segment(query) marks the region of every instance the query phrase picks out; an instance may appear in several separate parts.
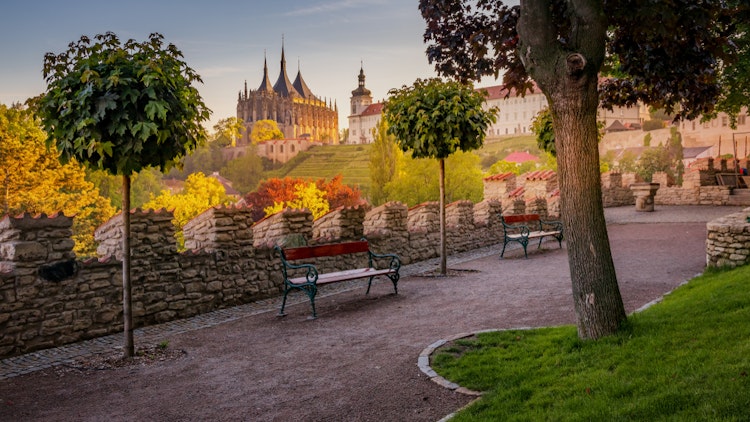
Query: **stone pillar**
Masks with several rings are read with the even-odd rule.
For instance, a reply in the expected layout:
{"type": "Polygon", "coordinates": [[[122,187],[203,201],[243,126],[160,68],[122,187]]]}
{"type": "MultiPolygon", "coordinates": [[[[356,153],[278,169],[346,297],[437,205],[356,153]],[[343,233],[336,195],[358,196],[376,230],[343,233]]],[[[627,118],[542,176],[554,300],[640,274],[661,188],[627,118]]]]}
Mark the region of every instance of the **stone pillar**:
{"type": "Polygon", "coordinates": [[[503,173],[490,176],[483,179],[484,191],[484,199],[493,199],[502,200],[512,191],[517,187],[516,175],[512,173],[503,173]]]}
{"type": "Polygon", "coordinates": [[[312,213],[306,209],[291,209],[287,208],[280,212],[267,217],[257,222],[253,227],[253,243],[256,248],[271,248],[275,245],[279,244],[283,244],[288,247],[297,246],[301,246],[312,237],[312,231],[313,220],[312,213]]]}
{"type": "Polygon", "coordinates": [[[346,241],[359,240],[364,236],[363,222],[369,206],[365,205],[356,205],[358,206],[340,207],[326,214],[313,222],[313,237],[316,243],[326,243],[346,241]]]}
{"type": "Polygon", "coordinates": [[[252,246],[253,240],[252,224],[252,207],[219,206],[210,208],[193,219],[183,226],[183,232],[186,250],[199,250],[214,251],[222,249],[242,249],[252,246]]]}
{"type": "Polygon", "coordinates": [[[399,255],[404,264],[411,262],[411,257],[409,253],[409,235],[407,229],[407,217],[408,211],[407,206],[399,202],[389,202],[367,212],[363,223],[364,229],[364,234],[369,241],[374,252],[379,253],[395,253],[399,255]]]}
{"type": "Polygon", "coordinates": [[[426,202],[408,209],[407,224],[408,231],[413,233],[428,232],[439,232],[439,202],[426,202]]]}
{"type": "Polygon", "coordinates": [[[0,220],[0,271],[5,272],[14,271],[17,276],[29,276],[28,283],[34,283],[38,267],[48,264],[67,262],[74,260],[76,255],[73,251],[74,243],[72,239],[72,226],[73,218],[59,214],[48,217],[44,214],[36,217],[26,213],[18,217],[7,216],[0,220]]]}
{"type": "Polygon", "coordinates": [[[654,211],[654,197],[660,185],[657,183],[634,183],[629,186],[635,197],[635,203],[636,211],[650,212],[654,211]]]}
{"type": "MultiPolygon", "coordinates": [[[[174,224],[172,224],[173,213],[164,209],[158,210],[148,210],[134,209],[130,211],[131,217],[131,257],[134,269],[138,264],[137,260],[176,255],[177,247],[174,224]]],[[[96,229],[94,236],[99,244],[97,250],[98,256],[113,256],[119,260],[123,260],[122,242],[123,232],[122,213],[121,212],[96,229]]]]}

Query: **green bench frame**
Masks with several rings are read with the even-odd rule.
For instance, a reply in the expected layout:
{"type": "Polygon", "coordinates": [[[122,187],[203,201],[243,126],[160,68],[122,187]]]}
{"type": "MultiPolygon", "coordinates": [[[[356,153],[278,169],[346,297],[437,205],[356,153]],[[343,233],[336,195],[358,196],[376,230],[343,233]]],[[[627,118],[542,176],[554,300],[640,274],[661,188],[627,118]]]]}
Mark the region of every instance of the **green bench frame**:
{"type": "Polygon", "coordinates": [[[318,285],[364,278],[369,278],[366,294],[369,294],[373,278],[380,275],[386,276],[392,281],[395,294],[398,294],[397,285],[400,277],[399,272],[401,265],[399,257],[394,254],[377,254],[370,251],[368,242],[366,240],[340,243],[288,248],[275,247],[281,258],[284,288],[283,301],[278,315],[283,316],[288,293],[295,289],[305,292],[310,299],[312,310],[312,319],[317,318],[315,299],[318,285]],[[321,274],[313,263],[293,264],[289,261],[310,260],[317,258],[360,253],[368,253],[368,267],[325,273],[321,274]],[[289,278],[289,270],[301,270],[305,272],[304,276],[289,278]],[[375,262],[388,260],[388,267],[376,268],[375,262]]]}
{"type": "Polygon", "coordinates": [[[557,239],[560,246],[563,239],[563,226],[561,222],[557,221],[548,221],[542,220],[538,214],[527,214],[523,215],[517,215],[501,216],[503,228],[504,240],[503,249],[501,253],[501,259],[503,256],[507,245],[511,242],[515,242],[520,243],[523,247],[525,256],[528,260],[527,247],[530,239],[534,239],[539,238],[539,248],[544,237],[553,237],[557,239]]]}

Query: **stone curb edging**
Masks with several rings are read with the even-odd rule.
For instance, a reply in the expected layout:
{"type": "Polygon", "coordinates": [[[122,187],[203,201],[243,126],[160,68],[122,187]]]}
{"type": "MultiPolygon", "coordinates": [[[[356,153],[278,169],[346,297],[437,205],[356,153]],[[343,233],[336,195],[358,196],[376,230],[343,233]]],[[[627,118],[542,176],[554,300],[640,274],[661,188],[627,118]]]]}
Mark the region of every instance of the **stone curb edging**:
{"type": "MultiPolygon", "coordinates": [[[[455,383],[449,381],[436,373],[430,366],[430,356],[439,348],[450,342],[469,337],[483,333],[516,330],[530,330],[544,327],[517,327],[519,328],[496,329],[491,329],[479,330],[475,332],[467,332],[456,334],[445,339],[441,339],[434,342],[421,351],[417,364],[420,370],[433,382],[443,387],[459,393],[475,397],[474,399],[461,408],[439,420],[438,422],[447,422],[457,413],[470,406],[482,397],[483,392],[478,392],[461,386],[455,383]]],[[[641,312],[663,301],[664,297],[670,294],[676,289],[686,284],[692,279],[702,274],[697,274],[686,281],[684,281],[668,292],[661,296],[643,305],[631,313],[631,315],[641,312]]]]}

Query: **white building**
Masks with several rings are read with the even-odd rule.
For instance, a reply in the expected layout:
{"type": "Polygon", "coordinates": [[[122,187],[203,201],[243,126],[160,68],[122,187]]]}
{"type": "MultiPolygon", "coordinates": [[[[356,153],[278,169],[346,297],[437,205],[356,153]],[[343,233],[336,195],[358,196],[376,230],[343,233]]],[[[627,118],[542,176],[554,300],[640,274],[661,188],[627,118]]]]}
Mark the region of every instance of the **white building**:
{"type": "Polygon", "coordinates": [[[371,91],[365,87],[365,76],[362,67],[358,77],[358,85],[357,89],[353,90],[350,100],[351,105],[350,116],[348,117],[349,131],[349,138],[348,143],[353,144],[368,144],[374,142],[374,131],[380,120],[383,107],[383,102],[373,103],[371,91]]]}
{"type": "MultiPolygon", "coordinates": [[[[549,106],[546,97],[535,84],[533,90],[524,96],[520,96],[514,89],[510,91],[502,85],[477,88],[478,90],[487,92],[485,110],[495,106],[498,110],[496,122],[488,127],[487,137],[530,134],[531,132],[530,126],[539,111],[549,106]]],[[[644,119],[643,111],[637,108],[616,107],[611,111],[600,108],[598,112],[598,120],[603,122],[606,129],[616,121],[629,128],[639,129],[644,119]]]]}

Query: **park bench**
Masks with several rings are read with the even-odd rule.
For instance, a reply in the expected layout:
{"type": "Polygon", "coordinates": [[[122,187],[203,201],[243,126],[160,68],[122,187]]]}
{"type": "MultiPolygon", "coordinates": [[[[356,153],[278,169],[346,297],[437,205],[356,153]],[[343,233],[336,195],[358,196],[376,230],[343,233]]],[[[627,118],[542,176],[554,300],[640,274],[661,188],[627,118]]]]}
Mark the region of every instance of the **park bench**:
{"type": "Polygon", "coordinates": [[[282,264],[282,273],[284,281],[284,294],[279,316],[283,316],[288,293],[295,289],[305,292],[310,299],[313,319],[317,317],[315,305],[315,297],[317,293],[317,286],[325,284],[364,278],[369,278],[366,294],[369,294],[373,278],[380,275],[387,276],[393,283],[395,294],[398,294],[397,283],[400,277],[399,272],[401,265],[399,257],[394,254],[377,254],[370,251],[368,242],[364,240],[340,243],[288,248],[274,247],[279,252],[282,264]],[[320,273],[315,265],[308,261],[320,258],[355,254],[366,252],[368,257],[368,266],[332,272],[320,273]],[[375,264],[380,262],[387,263],[387,267],[378,268],[375,264]],[[307,260],[307,263],[294,264],[289,261],[307,260]],[[292,272],[303,275],[290,278],[292,272]]]}
{"type": "Polygon", "coordinates": [[[520,243],[523,247],[525,257],[528,258],[527,251],[527,247],[529,240],[539,238],[539,248],[544,237],[553,237],[558,240],[560,247],[563,237],[563,227],[561,222],[557,221],[548,221],[542,220],[538,214],[527,214],[523,215],[519,215],[501,216],[504,234],[504,243],[501,258],[503,257],[507,245],[511,242],[515,242],[520,243]]]}

